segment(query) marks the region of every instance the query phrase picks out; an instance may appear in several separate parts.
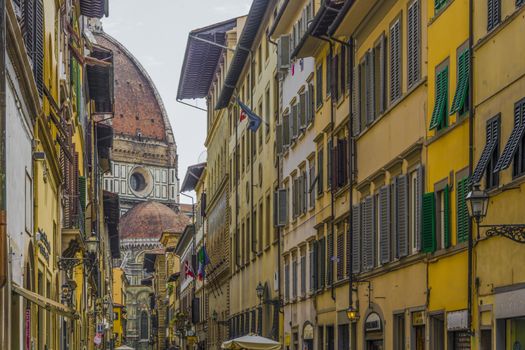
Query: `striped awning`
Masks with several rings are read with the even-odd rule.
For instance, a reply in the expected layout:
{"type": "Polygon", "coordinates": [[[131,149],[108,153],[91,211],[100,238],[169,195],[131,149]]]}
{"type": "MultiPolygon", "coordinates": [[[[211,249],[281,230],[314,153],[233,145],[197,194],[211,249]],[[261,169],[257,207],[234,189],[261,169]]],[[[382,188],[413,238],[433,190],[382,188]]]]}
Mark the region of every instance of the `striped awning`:
{"type": "Polygon", "coordinates": [[[87,17],[96,18],[101,18],[108,15],[108,4],[107,0],[80,0],[80,4],[81,14],[87,17]]]}

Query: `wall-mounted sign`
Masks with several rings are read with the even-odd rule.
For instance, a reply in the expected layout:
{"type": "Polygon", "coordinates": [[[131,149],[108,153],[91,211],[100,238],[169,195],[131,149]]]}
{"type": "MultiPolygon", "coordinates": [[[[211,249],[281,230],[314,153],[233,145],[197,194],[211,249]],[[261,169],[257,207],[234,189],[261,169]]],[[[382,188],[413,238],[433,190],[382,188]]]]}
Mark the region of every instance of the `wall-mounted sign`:
{"type": "Polygon", "coordinates": [[[303,339],[306,340],[310,340],[314,338],[314,330],[313,326],[309,323],[308,323],[304,326],[303,331],[303,339]]]}
{"type": "Polygon", "coordinates": [[[291,338],[290,333],[285,333],[284,338],[285,347],[286,346],[290,346],[291,342],[291,338]]]}
{"type": "Polygon", "coordinates": [[[425,325],[425,312],[423,311],[417,311],[412,313],[412,325],[414,326],[418,326],[425,325]]]}
{"type": "Polygon", "coordinates": [[[48,260],[49,262],[49,257],[51,249],[51,246],[48,240],[47,235],[42,229],[38,229],[36,237],[36,239],[40,253],[43,255],[47,262],[48,260]]]}
{"type": "Polygon", "coordinates": [[[447,330],[450,331],[467,330],[468,328],[468,311],[466,310],[459,310],[461,311],[448,312],[447,315],[447,330]]]}
{"type": "Polygon", "coordinates": [[[365,331],[367,332],[380,331],[382,330],[381,320],[380,316],[377,313],[373,312],[372,313],[368,315],[365,321],[365,331]]]}

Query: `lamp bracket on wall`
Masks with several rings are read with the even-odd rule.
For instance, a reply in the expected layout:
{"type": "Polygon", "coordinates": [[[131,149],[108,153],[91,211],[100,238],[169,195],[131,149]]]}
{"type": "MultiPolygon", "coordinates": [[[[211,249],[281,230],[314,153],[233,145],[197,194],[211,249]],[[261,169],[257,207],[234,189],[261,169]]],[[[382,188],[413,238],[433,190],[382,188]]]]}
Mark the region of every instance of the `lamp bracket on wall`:
{"type": "Polygon", "coordinates": [[[480,228],[489,228],[486,232],[487,237],[498,236],[502,236],[512,240],[518,243],[525,244],[525,224],[519,224],[515,225],[480,225],[480,228]]]}

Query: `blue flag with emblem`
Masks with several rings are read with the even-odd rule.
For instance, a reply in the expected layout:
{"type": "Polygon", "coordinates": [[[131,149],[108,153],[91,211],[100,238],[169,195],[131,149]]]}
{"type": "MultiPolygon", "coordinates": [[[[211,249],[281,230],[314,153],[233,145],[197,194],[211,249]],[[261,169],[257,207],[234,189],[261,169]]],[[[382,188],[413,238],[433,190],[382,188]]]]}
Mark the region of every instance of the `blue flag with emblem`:
{"type": "Polygon", "coordinates": [[[238,99],[238,103],[241,110],[240,121],[244,120],[247,116],[248,120],[248,129],[253,132],[256,132],[262,122],[262,119],[252,111],[249,107],[244,104],[239,100],[238,99]]]}

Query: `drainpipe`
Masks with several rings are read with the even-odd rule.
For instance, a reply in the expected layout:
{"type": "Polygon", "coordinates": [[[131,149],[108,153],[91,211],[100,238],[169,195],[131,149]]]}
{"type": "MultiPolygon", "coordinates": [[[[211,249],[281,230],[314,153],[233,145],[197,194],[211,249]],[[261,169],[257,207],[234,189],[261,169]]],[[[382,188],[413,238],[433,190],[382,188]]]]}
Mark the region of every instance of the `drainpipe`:
{"type": "MultiPolygon", "coordinates": [[[[474,47],[473,39],[473,0],[469,0],[469,48],[470,52],[469,57],[470,64],[469,79],[469,174],[472,174],[473,170],[474,152],[474,111],[473,86],[474,80],[473,74],[474,68],[473,63],[473,45],[474,47]]],[[[473,280],[473,239],[472,220],[470,220],[468,240],[468,306],[468,327],[471,337],[474,336],[472,327],[473,311],[473,290],[472,286],[473,280]]],[[[471,185],[471,191],[472,189],[472,184],[471,185]]]]}
{"type": "MultiPolygon", "coordinates": [[[[8,254],[7,239],[7,223],[6,200],[6,147],[7,143],[6,138],[6,128],[7,124],[6,107],[6,63],[5,59],[6,51],[6,0],[0,0],[0,287],[4,287],[7,281],[8,267],[8,263],[7,258],[8,254]]],[[[7,302],[3,304],[7,307],[7,302]]]]}
{"type": "MultiPolygon", "coordinates": [[[[354,84],[353,78],[354,80],[353,70],[355,58],[354,51],[354,42],[353,38],[350,38],[349,43],[348,50],[350,50],[349,57],[350,61],[348,65],[349,72],[349,85],[350,89],[349,100],[349,118],[348,122],[349,140],[349,151],[348,153],[350,158],[348,162],[349,172],[349,216],[348,220],[349,224],[347,239],[349,240],[349,247],[350,251],[345,254],[352,259],[353,244],[352,237],[350,233],[353,226],[353,194],[354,172],[354,161],[357,154],[352,120],[353,110],[352,96],[354,84]]],[[[352,260],[348,263],[349,269],[348,273],[349,277],[349,307],[353,307],[353,271],[352,260]]]]}

